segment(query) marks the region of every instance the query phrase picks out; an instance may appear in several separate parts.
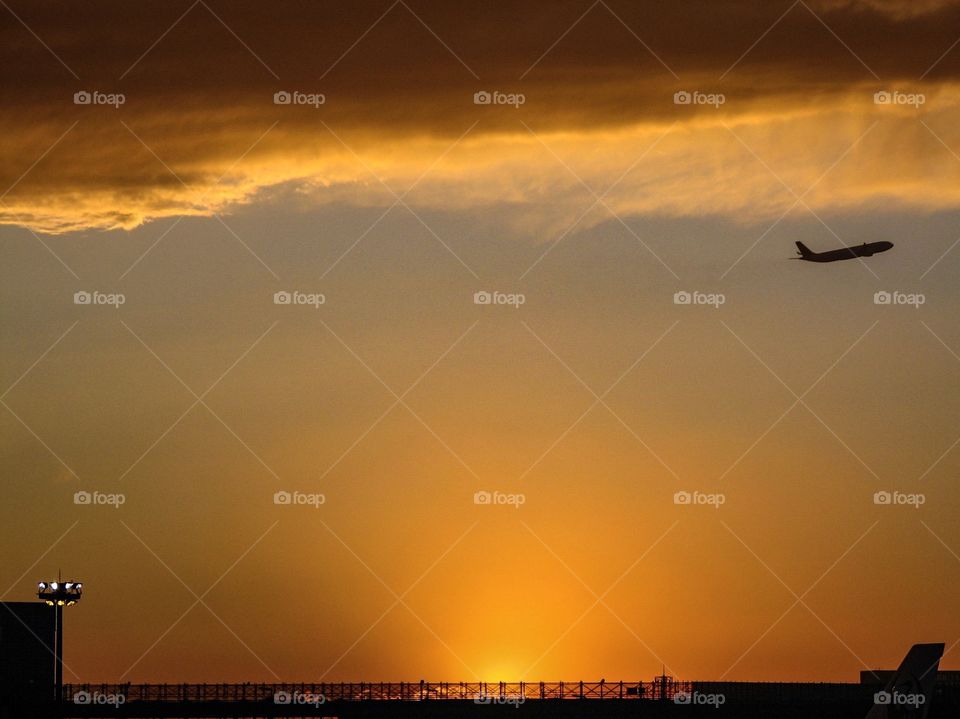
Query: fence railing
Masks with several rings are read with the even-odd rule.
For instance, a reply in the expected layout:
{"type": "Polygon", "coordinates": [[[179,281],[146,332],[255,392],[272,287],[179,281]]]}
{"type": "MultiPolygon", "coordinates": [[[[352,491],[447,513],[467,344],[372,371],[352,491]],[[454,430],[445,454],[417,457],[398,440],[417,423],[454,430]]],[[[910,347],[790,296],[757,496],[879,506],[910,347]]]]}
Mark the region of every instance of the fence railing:
{"type": "Polygon", "coordinates": [[[679,692],[691,692],[695,683],[675,680],[669,678],[646,682],[639,681],[595,682],[574,681],[546,682],[415,682],[293,683],[263,684],[251,683],[196,684],[65,684],[63,694],[64,701],[74,703],[107,703],[111,698],[122,697],[124,703],[138,701],[161,702],[274,702],[304,696],[322,697],[324,701],[400,701],[471,700],[475,701],[540,700],[671,699],[679,692]]]}
{"type": "MultiPolygon", "coordinates": [[[[851,683],[729,682],[682,681],[658,676],[652,681],[585,682],[581,681],[537,682],[380,682],[326,683],[118,684],[64,684],[62,696],[63,703],[109,705],[135,702],[176,703],[242,702],[250,704],[319,704],[331,702],[401,701],[405,702],[458,700],[485,703],[519,704],[528,701],[567,700],[672,700],[678,703],[748,704],[788,706],[830,704],[858,705],[870,700],[878,687],[872,685],[851,683]]],[[[960,684],[945,682],[936,686],[937,702],[949,700],[951,705],[960,706],[960,684]]]]}

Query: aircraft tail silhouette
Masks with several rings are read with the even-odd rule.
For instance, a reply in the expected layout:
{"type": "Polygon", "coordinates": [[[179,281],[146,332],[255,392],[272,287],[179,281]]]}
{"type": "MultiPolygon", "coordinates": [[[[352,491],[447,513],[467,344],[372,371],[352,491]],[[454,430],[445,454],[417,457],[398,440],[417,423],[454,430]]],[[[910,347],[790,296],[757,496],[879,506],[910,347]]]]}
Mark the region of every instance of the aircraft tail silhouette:
{"type": "Polygon", "coordinates": [[[802,242],[798,241],[795,243],[798,249],[800,255],[805,258],[813,254],[802,242]]]}
{"type": "Polygon", "coordinates": [[[882,690],[874,695],[874,705],[868,713],[865,719],[925,719],[928,715],[938,671],[939,663],[944,651],[944,644],[938,643],[913,645],[892,678],[882,690]]]}

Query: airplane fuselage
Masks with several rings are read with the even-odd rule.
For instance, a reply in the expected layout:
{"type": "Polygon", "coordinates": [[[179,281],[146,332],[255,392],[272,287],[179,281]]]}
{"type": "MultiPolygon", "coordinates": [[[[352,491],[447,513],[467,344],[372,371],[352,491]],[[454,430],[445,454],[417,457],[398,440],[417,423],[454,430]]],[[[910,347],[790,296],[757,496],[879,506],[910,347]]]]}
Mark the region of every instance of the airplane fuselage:
{"type": "Polygon", "coordinates": [[[801,251],[801,256],[796,259],[822,263],[843,260],[854,259],[860,257],[869,257],[875,254],[887,251],[893,247],[893,243],[886,241],[866,243],[860,245],[818,253],[809,251],[801,251]]]}

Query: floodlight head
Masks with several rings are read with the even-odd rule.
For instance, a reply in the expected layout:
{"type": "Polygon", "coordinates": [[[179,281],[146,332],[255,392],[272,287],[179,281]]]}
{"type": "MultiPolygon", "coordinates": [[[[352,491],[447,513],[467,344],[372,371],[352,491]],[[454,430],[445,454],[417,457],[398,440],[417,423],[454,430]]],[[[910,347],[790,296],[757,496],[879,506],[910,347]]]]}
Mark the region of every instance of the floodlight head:
{"type": "Polygon", "coordinates": [[[82,595],[82,583],[69,581],[65,583],[59,582],[39,582],[37,596],[49,606],[68,606],[74,604],[79,601],[82,595]]]}

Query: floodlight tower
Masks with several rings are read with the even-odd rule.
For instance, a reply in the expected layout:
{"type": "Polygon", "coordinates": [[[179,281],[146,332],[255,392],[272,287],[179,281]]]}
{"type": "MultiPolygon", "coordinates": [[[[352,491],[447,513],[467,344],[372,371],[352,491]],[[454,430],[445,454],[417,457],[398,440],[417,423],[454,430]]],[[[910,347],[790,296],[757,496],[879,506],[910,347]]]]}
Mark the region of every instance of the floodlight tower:
{"type": "Polygon", "coordinates": [[[73,605],[81,599],[83,586],[81,582],[68,581],[63,583],[58,572],[58,580],[54,582],[39,582],[37,596],[48,605],[54,607],[55,615],[55,697],[58,702],[62,700],[63,677],[63,634],[62,613],[63,607],[73,605]]]}

